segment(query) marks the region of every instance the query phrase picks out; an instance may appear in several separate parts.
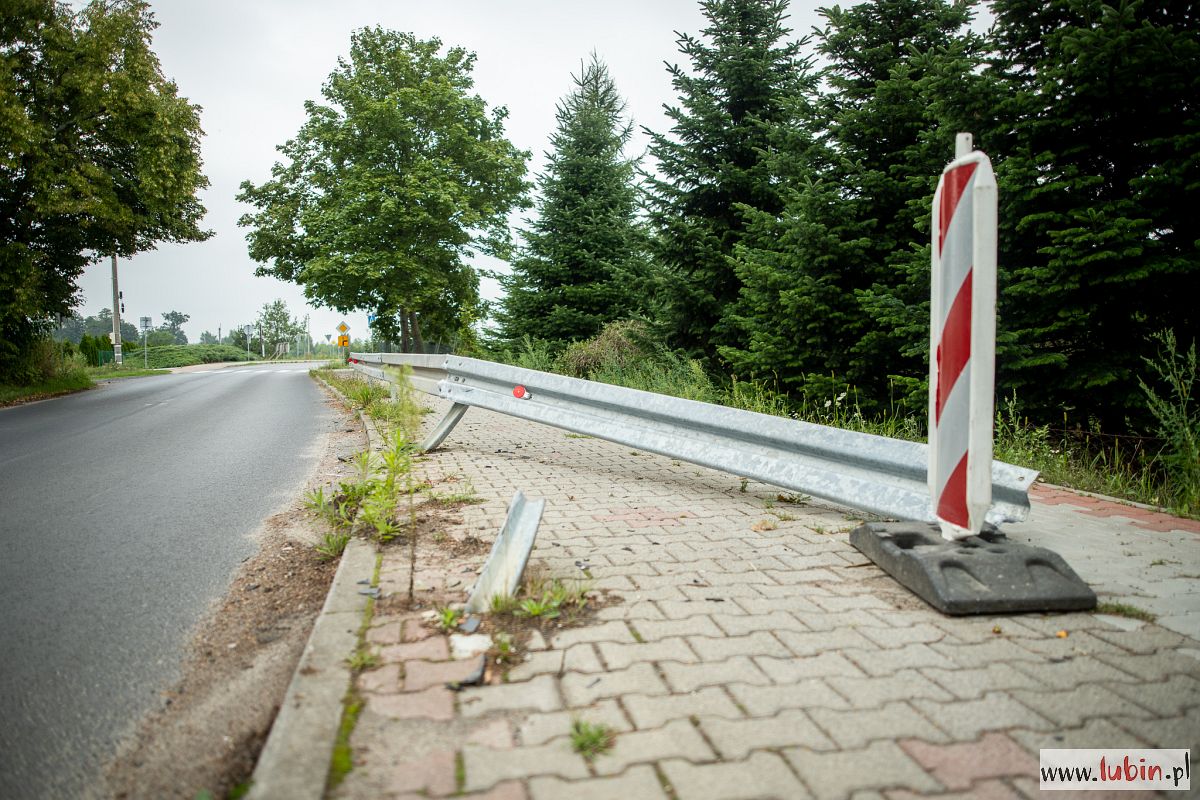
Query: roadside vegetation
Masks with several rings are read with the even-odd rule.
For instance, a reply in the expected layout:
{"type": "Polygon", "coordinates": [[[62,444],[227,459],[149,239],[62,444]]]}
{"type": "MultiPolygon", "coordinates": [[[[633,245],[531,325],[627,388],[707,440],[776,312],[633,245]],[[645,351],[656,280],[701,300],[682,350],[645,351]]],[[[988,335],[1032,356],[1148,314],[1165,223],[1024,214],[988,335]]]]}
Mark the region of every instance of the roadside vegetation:
{"type": "Polygon", "coordinates": [[[144,360],[142,350],[124,351],[123,356],[126,365],[136,366],[146,362],[150,368],[171,368],[210,363],[251,361],[259,360],[259,353],[252,352],[248,354],[245,350],[228,345],[204,344],[186,344],[147,348],[144,360]]]}

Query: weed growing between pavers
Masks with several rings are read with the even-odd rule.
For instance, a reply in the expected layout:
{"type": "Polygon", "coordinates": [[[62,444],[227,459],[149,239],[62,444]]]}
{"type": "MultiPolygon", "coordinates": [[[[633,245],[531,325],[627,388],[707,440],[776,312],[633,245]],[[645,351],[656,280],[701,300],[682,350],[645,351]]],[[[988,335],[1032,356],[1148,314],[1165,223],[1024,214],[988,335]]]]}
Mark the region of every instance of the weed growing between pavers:
{"type": "Polygon", "coordinates": [[[614,745],[616,733],[608,726],[601,724],[593,724],[580,719],[574,719],[571,725],[570,736],[572,749],[590,762],[598,756],[608,752],[614,745]]]}
{"type": "Polygon", "coordinates": [[[1154,613],[1145,610],[1128,604],[1116,602],[1102,602],[1097,604],[1094,613],[1125,617],[1152,623],[1156,621],[1157,617],[1154,613]]]}

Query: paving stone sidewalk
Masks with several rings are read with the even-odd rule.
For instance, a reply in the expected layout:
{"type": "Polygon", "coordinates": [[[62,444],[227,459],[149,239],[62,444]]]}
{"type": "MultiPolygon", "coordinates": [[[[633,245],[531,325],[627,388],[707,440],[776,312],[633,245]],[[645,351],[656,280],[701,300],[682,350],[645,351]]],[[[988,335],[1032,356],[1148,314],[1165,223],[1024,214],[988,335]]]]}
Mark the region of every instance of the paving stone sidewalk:
{"type": "MultiPolygon", "coordinates": [[[[583,577],[620,599],[587,624],[531,639],[526,658],[502,683],[452,692],[445,683],[463,678],[478,658],[458,659],[418,611],[376,616],[367,635],[381,664],[357,678],[363,706],[350,741],[356,765],[331,798],[680,798],[1024,798],[1036,796],[1039,747],[1200,748],[1200,610],[1200,532],[1185,521],[1131,512],[1129,517],[1069,493],[1041,493],[1032,519],[1009,534],[1058,550],[1101,595],[1163,614],[1164,625],[1085,613],[951,618],[934,611],[900,587],[847,544],[854,516],[821,505],[780,502],[777,489],[729,475],[472,408],[445,444],[418,467],[433,482],[456,475],[484,500],[459,510],[461,521],[442,535],[494,539],[515,489],[548,501],[532,559],[559,578],[583,577]],[[616,732],[613,749],[589,762],[572,751],[568,730],[575,718],[605,724],[616,732]]],[[[467,589],[484,556],[473,554],[451,569],[418,571],[417,589],[467,589]]],[[[379,582],[385,597],[406,590],[409,578],[405,553],[386,550],[379,582]]]]}

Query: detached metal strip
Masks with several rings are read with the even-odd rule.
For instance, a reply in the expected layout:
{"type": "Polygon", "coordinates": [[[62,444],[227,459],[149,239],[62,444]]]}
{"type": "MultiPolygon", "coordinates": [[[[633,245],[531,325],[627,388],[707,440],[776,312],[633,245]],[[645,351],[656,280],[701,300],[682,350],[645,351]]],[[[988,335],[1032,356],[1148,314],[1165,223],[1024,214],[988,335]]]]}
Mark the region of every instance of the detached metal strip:
{"type": "MultiPolygon", "coordinates": [[[[927,445],[830,427],[457,356],[410,356],[390,353],[390,363],[411,363],[408,359],[420,358],[430,380],[438,372],[428,360],[441,361],[445,377],[437,385],[437,394],[459,406],[475,406],[672,457],[813,496],[889,518],[933,521],[927,481],[927,445]],[[520,400],[513,393],[516,386],[525,388],[520,400]]],[[[992,524],[1022,521],[1029,513],[1028,489],[1038,472],[994,461],[992,465],[993,503],[985,518],[992,524]]],[[[454,408],[434,433],[441,442],[466,409],[454,408]]]]}

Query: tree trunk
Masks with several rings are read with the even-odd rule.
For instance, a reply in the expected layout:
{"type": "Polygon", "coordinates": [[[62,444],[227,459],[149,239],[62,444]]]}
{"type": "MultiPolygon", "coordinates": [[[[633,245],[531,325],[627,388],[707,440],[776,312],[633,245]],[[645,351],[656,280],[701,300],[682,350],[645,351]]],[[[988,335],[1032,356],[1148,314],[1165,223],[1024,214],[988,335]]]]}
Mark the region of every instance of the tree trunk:
{"type": "Polygon", "coordinates": [[[410,329],[412,333],[413,343],[413,351],[417,353],[424,353],[425,349],[421,334],[420,327],[419,318],[416,312],[410,312],[411,316],[410,329]]]}
{"type": "Polygon", "coordinates": [[[410,336],[407,311],[401,308],[400,313],[401,338],[400,341],[400,353],[406,353],[410,352],[410,336]]]}

